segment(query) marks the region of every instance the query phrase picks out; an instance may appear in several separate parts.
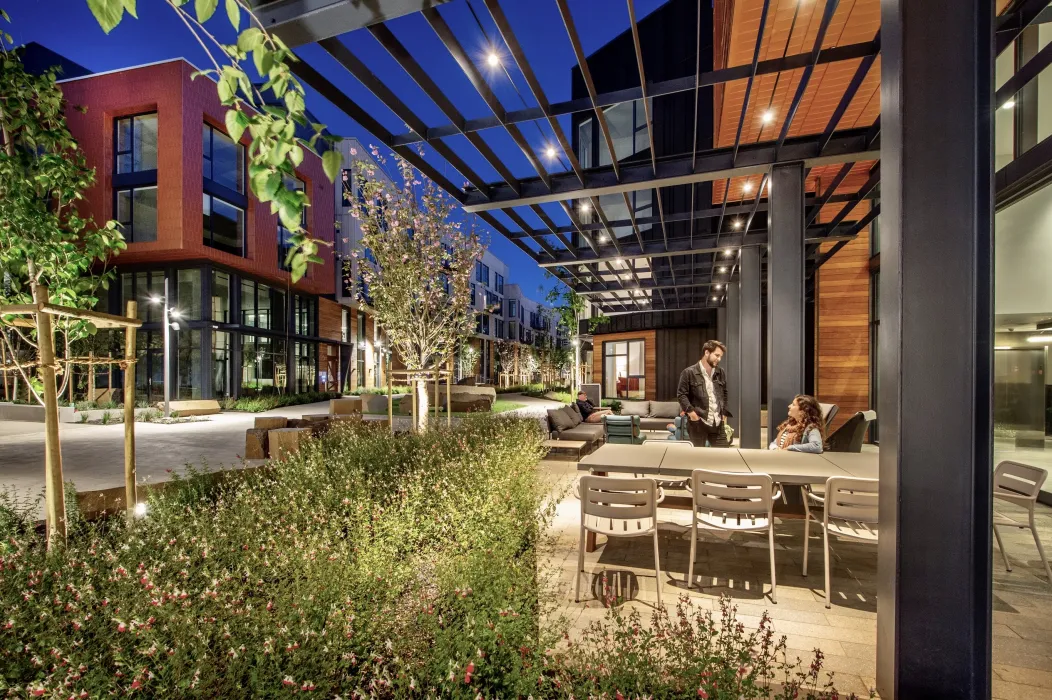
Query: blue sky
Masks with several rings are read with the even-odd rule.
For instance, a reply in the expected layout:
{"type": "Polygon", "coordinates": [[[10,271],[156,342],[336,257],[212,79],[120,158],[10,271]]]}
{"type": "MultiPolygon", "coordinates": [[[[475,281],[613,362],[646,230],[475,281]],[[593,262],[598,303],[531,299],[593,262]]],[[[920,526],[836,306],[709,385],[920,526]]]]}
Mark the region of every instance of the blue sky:
{"type": "MultiPolygon", "coordinates": [[[[138,0],[138,20],[128,17],[108,36],[101,30],[84,0],[19,0],[13,4],[0,2],[13,21],[7,28],[16,45],[34,40],[96,72],[181,57],[200,67],[211,65],[207,55],[170,7],[162,0],[138,0]]],[[[501,5],[550,102],[570,99],[570,70],[577,63],[554,0],[501,0],[501,5]]],[[[441,14],[467,52],[473,56],[506,111],[536,106],[531,93],[507,52],[482,0],[453,0],[439,7],[441,14]],[[509,72],[488,68],[484,56],[494,47],[509,72]]],[[[422,16],[415,14],[390,21],[392,31],[467,119],[493,115],[422,16]]],[[[373,38],[363,30],[339,38],[429,126],[443,125],[449,121],[373,38]]],[[[613,0],[570,0],[570,8],[585,52],[589,54],[629,27],[627,4],[613,0]]],[[[300,55],[395,134],[409,129],[316,44],[297,49],[300,55]]],[[[511,282],[519,283],[528,294],[540,300],[554,283],[526,254],[480,221],[493,253],[509,264],[511,282]]],[[[308,88],[308,108],[337,135],[358,137],[365,144],[376,141],[367,131],[308,88]]],[[[516,177],[530,177],[536,174],[523,154],[502,129],[482,131],[483,137],[516,177]]],[[[500,177],[462,137],[452,137],[446,143],[488,182],[500,177]]],[[[548,123],[521,124],[524,137],[539,154],[553,139],[548,123]]],[[[232,30],[221,8],[206,26],[223,41],[232,41],[232,30]]],[[[427,148],[425,157],[457,184],[464,178],[427,148]]],[[[555,203],[542,207],[559,226],[570,222],[555,203]]],[[[637,17],[648,14],[665,0],[637,0],[637,17]]],[[[526,208],[517,210],[532,227],[542,227],[540,220],[526,208]]],[[[513,230],[518,228],[500,212],[496,217],[513,230]]],[[[566,170],[565,161],[548,165],[551,171],[566,170]]],[[[569,117],[561,118],[562,129],[570,137],[569,117]]]]}

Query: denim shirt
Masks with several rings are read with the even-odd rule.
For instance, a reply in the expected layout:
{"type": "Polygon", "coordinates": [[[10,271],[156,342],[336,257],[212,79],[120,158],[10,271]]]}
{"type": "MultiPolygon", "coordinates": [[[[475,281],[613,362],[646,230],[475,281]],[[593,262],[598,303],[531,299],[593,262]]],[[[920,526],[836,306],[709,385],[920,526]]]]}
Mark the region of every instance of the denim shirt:
{"type": "MultiPolygon", "coordinates": [[[[793,451],[805,453],[822,454],[824,447],[821,432],[816,428],[812,427],[804,435],[800,443],[788,446],[786,451],[793,451]]],[[[778,450],[777,438],[769,444],[769,450],[778,450]]]]}

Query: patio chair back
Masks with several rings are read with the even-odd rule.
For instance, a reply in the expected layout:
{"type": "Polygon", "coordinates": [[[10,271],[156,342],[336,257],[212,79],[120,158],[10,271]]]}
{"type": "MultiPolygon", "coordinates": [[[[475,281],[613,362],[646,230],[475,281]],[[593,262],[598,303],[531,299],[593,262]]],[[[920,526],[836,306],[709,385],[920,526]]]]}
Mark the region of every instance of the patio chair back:
{"type": "Polygon", "coordinates": [[[603,419],[607,443],[614,444],[640,444],[645,440],[640,433],[640,416],[627,416],[605,415],[603,419]]]}
{"type": "Polygon", "coordinates": [[[827,438],[827,452],[860,452],[869,423],[876,419],[876,413],[872,411],[856,413],[827,438]]]}
{"type": "Polygon", "coordinates": [[[773,481],[769,475],[712,471],[697,469],[692,472],[691,485],[694,501],[694,508],[698,511],[721,515],[769,516],[773,506],[773,481]]]}
{"type": "Polygon", "coordinates": [[[819,404],[821,410],[824,423],[826,430],[828,430],[839,410],[839,406],[837,404],[823,403],[819,404]]]}
{"type": "Polygon", "coordinates": [[[1013,500],[1036,500],[1043,484],[1047,477],[1047,472],[1038,468],[1020,463],[1006,460],[999,463],[995,469],[994,476],[994,491],[996,496],[1013,500]]]}
{"type": "Polygon", "coordinates": [[[597,407],[601,405],[601,385],[597,383],[581,383],[581,391],[585,392],[587,399],[593,403],[597,407]]]}
{"type": "Polygon", "coordinates": [[[656,526],[658,490],[655,480],[651,478],[617,478],[589,475],[582,475],[579,481],[579,494],[581,505],[582,521],[589,530],[593,518],[609,520],[609,529],[604,522],[602,529],[605,533],[622,535],[645,534],[652,531],[656,526]]]}
{"type": "Polygon", "coordinates": [[[826,483],[825,506],[826,518],[852,521],[872,525],[878,523],[878,493],[879,487],[877,479],[866,479],[843,477],[830,477],[826,483]]]}

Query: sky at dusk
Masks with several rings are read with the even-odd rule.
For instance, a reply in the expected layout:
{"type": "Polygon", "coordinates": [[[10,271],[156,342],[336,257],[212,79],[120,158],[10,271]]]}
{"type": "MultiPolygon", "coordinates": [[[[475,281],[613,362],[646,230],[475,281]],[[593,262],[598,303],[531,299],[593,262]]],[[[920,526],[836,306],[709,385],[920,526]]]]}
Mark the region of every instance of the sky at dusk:
{"type": "MultiPolygon", "coordinates": [[[[162,0],[137,0],[138,20],[128,17],[109,35],[104,34],[88,8],[87,0],[0,0],[12,21],[6,28],[17,44],[35,41],[97,73],[180,57],[200,68],[211,67],[211,60],[175,12],[162,0]]],[[[501,0],[501,5],[550,103],[569,99],[571,69],[577,63],[554,0],[501,0]]],[[[506,111],[537,106],[481,0],[454,0],[440,6],[440,12],[468,54],[473,57],[506,111]],[[502,68],[489,68],[484,57],[492,50],[502,57],[502,68]]],[[[387,25],[467,119],[493,116],[490,110],[423,17],[417,14],[391,20],[387,25]]],[[[368,32],[361,30],[339,37],[429,128],[449,121],[368,32]]],[[[629,27],[627,4],[616,0],[570,0],[570,7],[585,53],[593,52],[629,27]]],[[[408,128],[318,45],[307,45],[295,51],[394,134],[408,132],[408,128]]],[[[554,282],[519,248],[478,220],[492,252],[509,265],[509,283],[519,283],[526,294],[540,301],[554,282]]],[[[372,135],[308,87],[307,108],[335,134],[374,143],[372,135]]],[[[502,129],[481,131],[481,136],[517,178],[537,175],[522,152],[502,129]]],[[[446,140],[453,151],[488,182],[501,180],[498,174],[461,135],[446,140]]],[[[520,125],[525,138],[538,154],[555,141],[548,123],[532,122],[520,125]]],[[[205,26],[222,41],[233,42],[234,32],[221,9],[205,26]]],[[[424,157],[456,184],[465,179],[428,147],[424,157]]],[[[557,203],[541,205],[558,226],[571,223],[557,203]]],[[[662,4],[663,0],[637,0],[637,18],[641,18],[662,4]]],[[[541,220],[526,208],[516,209],[531,227],[542,228],[541,220]]],[[[561,163],[547,163],[552,172],[569,169],[564,158],[561,163]]],[[[512,230],[519,228],[500,212],[495,217],[512,230]]],[[[570,117],[560,117],[561,128],[570,138],[570,117]]]]}

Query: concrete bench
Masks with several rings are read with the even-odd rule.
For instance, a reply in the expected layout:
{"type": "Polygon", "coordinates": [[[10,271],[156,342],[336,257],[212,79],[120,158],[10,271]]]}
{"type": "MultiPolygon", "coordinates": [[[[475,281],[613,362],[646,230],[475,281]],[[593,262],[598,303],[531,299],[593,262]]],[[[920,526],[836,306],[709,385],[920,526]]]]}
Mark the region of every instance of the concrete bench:
{"type": "Polygon", "coordinates": [[[584,441],[566,440],[545,440],[545,446],[548,450],[547,458],[552,460],[575,461],[579,461],[585,452],[589,443],[584,441]]]}
{"type": "MultiPolygon", "coordinates": [[[[169,402],[170,409],[173,413],[177,412],[181,416],[194,416],[218,414],[221,410],[218,401],[213,399],[207,400],[177,400],[169,402]]],[[[163,402],[158,402],[157,407],[163,410],[164,406],[163,402]]]]}
{"type": "Polygon", "coordinates": [[[332,415],[346,415],[361,414],[363,409],[363,402],[361,397],[342,397],[344,398],[331,399],[329,405],[329,413],[332,415]]]}

